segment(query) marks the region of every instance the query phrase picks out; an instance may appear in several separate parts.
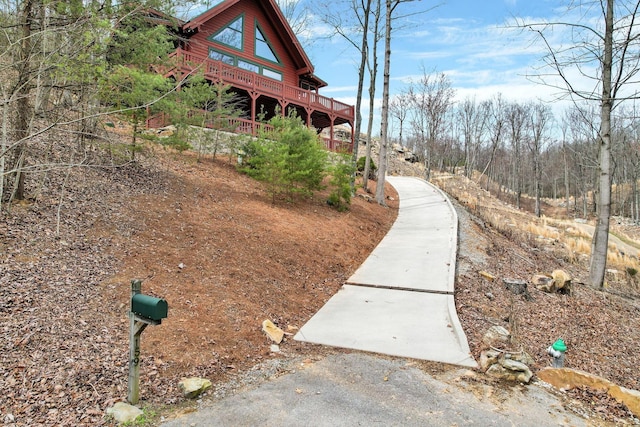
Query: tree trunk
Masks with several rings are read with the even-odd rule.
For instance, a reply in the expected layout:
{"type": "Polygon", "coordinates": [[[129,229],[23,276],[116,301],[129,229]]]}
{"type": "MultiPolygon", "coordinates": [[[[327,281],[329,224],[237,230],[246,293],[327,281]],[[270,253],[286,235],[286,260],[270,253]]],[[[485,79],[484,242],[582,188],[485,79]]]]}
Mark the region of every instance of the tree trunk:
{"type": "Polygon", "coordinates": [[[377,58],[377,47],[380,11],[380,0],[376,0],[377,4],[375,18],[373,36],[373,51],[371,57],[373,63],[370,68],[369,107],[369,114],[367,132],[367,141],[365,163],[363,178],[363,187],[365,191],[368,191],[368,181],[371,165],[371,144],[374,114],[376,87],[378,65],[377,58]]]}
{"type": "Polygon", "coordinates": [[[635,225],[638,223],[638,177],[636,177],[634,172],[633,177],[633,181],[631,181],[631,219],[635,225]]]}
{"type": "Polygon", "coordinates": [[[387,151],[388,115],[390,75],[391,37],[391,32],[392,0],[386,0],[385,35],[384,73],[383,76],[383,89],[381,125],[381,135],[379,159],[378,175],[376,193],[376,201],[381,205],[386,205],[385,201],[384,190],[387,166],[387,151]]]}
{"type": "MultiPolygon", "coordinates": [[[[361,48],[361,59],[358,72],[358,85],[357,89],[355,113],[356,113],[355,124],[355,139],[353,149],[353,160],[354,170],[358,160],[359,142],[362,118],[361,111],[361,101],[364,83],[364,78],[366,63],[368,52],[368,29],[371,4],[372,0],[366,0],[365,10],[364,8],[363,34],[361,48]]],[[[355,171],[351,183],[351,189],[352,193],[355,193],[355,171]]],[[[362,179],[366,181],[369,178],[365,175],[362,179]]]]}
{"type": "Polygon", "coordinates": [[[566,210],[568,216],[570,213],[570,202],[569,171],[566,145],[563,140],[563,145],[564,167],[564,178],[565,190],[566,206],[566,210]]]}
{"type": "Polygon", "coordinates": [[[598,182],[598,210],[596,226],[592,242],[592,252],[590,261],[589,280],[590,286],[597,289],[603,289],[607,258],[611,201],[611,130],[612,88],[613,12],[613,0],[607,0],[607,7],[605,21],[604,56],[602,62],[602,88],[601,121],[599,136],[600,141],[598,169],[599,173],[598,182]]]}
{"type": "Polygon", "coordinates": [[[49,22],[48,12],[43,3],[37,4],[39,18],[41,38],[40,45],[40,55],[38,68],[37,81],[34,105],[34,113],[41,117],[46,118],[48,113],[52,82],[50,74],[45,72],[48,63],[45,59],[53,47],[50,39],[48,30],[49,22]]]}
{"type": "Polygon", "coordinates": [[[539,157],[539,153],[534,160],[534,170],[535,168],[534,174],[535,196],[535,214],[538,219],[541,215],[541,171],[539,157]]]}
{"type": "Polygon", "coordinates": [[[20,172],[26,152],[25,146],[27,137],[29,133],[29,126],[32,108],[31,110],[29,98],[31,90],[30,78],[31,78],[32,31],[31,27],[33,19],[34,9],[34,0],[28,0],[24,2],[21,19],[21,39],[18,57],[18,73],[16,86],[17,102],[15,127],[16,125],[16,130],[15,134],[17,143],[14,158],[15,179],[13,197],[18,200],[25,199],[24,188],[25,174],[20,172]]]}
{"type": "Polygon", "coordinates": [[[2,109],[2,127],[0,149],[0,211],[2,208],[4,193],[5,175],[6,163],[5,161],[6,157],[6,153],[8,146],[8,133],[9,111],[9,102],[4,102],[2,109]]]}

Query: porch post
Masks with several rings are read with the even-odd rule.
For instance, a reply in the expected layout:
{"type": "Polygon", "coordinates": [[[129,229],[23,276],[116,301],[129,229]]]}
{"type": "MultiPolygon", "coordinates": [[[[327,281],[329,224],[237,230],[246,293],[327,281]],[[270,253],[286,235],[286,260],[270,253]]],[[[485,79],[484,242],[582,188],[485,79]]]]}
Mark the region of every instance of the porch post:
{"type": "Polygon", "coordinates": [[[251,134],[254,136],[258,135],[257,134],[256,111],[256,103],[258,95],[258,94],[252,91],[249,93],[251,100],[251,107],[250,105],[251,113],[250,111],[251,117],[251,126],[252,130],[251,134]]]}
{"type": "Polygon", "coordinates": [[[287,114],[286,113],[286,109],[289,103],[289,102],[284,99],[280,99],[278,102],[281,107],[282,113],[282,117],[285,118],[287,114]]]}
{"type": "Polygon", "coordinates": [[[312,122],[311,115],[314,110],[313,109],[309,107],[305,107],[306,112],[307,114],[307,118],[306,123],[309,128],[312,126],[312,122]]]}
{"type": "Polygon", "coordinates": [[[336,151],[336,144],[334,132],[334,125],[336,117],[333,113],[329,115],[330,121],[330,148],[332,151],[336,151]]]}

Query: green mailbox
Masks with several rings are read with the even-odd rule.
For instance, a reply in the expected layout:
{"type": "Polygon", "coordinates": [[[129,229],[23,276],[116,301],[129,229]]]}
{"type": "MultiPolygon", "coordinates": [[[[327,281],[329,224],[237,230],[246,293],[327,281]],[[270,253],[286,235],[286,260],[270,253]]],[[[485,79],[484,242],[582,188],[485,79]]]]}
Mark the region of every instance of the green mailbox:
{"type": "Polygon", "coordinates": [[[131,311],[135,314],[141,317],[155,321],[160,321],[162,319],[167,317],[168,309],[168,304],[166,300],[142,294],[136,294],[132,296],[131,307],[131,311]]]}

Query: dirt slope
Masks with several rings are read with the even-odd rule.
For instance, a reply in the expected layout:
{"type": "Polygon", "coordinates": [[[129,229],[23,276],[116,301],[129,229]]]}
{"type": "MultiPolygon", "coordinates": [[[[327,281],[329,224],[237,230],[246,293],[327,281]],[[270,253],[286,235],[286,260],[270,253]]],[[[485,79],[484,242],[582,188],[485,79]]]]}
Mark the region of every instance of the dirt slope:
{"type": "MultiPolygon", "coordinates": [[[[170,154],[159,151],[142,158],[141,162],[115,169],[89,168],[72,170],[63,191],[64,171],[54,171],[28,181],[46,189],[37,200],[14,205],[10,213],[0,213],[0,328],[0,389],[0,419],[20,425],[100,425],[105,407],[127,396],[129,280],[143,278],[143,292],[168,299],[170,318],[142,333],[142,403],[170,404],[180,400],[176,382],[183,376],[201,375],[218,381],[267,359],[282,357],[269,352],[269,342],[261,330],[261,321],[268,319],[285,329],[299,327],[334,293],[383,237],[397,214],[397,200],[390,200],[387,208],[355,198],[350,212],[339,213],[326,205],[326,192],[308,200],[272,203],[259,184],[236,171],[226,158],[197,163],[191,154],[170,154]],[[60,213],[59,231],[56,235],[58,209],[60,213]]],[[[289,339],[282,348],[294,354],[299,346],[289,339]]]]}
{"type": "MultiPolygon", "coordinates": [[[[160,326],[149,328],[143,333],[141,403],[156,408],[181,402],[176,382],[183,376],[202,375],[221,385],[253,372],[255,366],[297,356],[318,358],[327,350],[298,343],[287,337],[280,354],[270,353],[270,342],[261,331],[262,320],[269,319],[292,334],[341,287],[384,235],[397,215],[397,196],[389,189],[388,209],[355,197],[351,211],[341,214],[326,206],[326,193],[309,200],[272,204],[260,184],[238,173],[226,157],[197,163],[192,155],[149,151],[137,162],[120,168],[90,168],[52,171],[31,178],[30,194],[40,194],[36,200],[14,205],[10,213],[0,212],[0,390],[0,420],[11,425],[105,425],[104,409],[127,394],[128,326],[127,314],[131,278],[143,279],[143,292],[168,299],[170,316],[160,326]]],[[[462,214],[460,265],[456,302],[474,354],[478,356],[480,337],[491,324],[509,325],[509,318],[516,320],[520,345],[534,356],[537,368],[549,362],[543,350],[560,335],[569,343],[568,366],[585,369],[632,388],[637,388],[638,303],[604,293],[595,293],[578,285],[576,298],[535,293],[533,302],[515,299],[502,288],[500,281],[487,282],[476,273],[481,268],[501,277],[527,278],[531,273],[561,267],[580,278],[582,266],[571,264],[556,252],[495,232],[478,217],[462,214]]],[[[391,170],[405,170],[402,161],[391,170]]],[[[441,369],[423,363],[425,369],[441,369]]]]}

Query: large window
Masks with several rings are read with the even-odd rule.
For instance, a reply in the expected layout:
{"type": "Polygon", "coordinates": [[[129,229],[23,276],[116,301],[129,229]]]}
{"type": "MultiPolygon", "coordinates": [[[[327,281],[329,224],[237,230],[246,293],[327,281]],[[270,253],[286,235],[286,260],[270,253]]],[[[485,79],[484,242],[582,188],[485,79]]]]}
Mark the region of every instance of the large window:
{"type": "Polygon", "coordinates": [[[253,63],[239,59],[238,58],[237,65],[238,67],[256,73],[260,73],[260,67],[257,65],[253,63]]]}
{"type": "Polygon", "coordinates": [[[282,74],[276,71],[272,70],[268,68],[263,68],[262,73],[264,75],[267,77],[277,80],[281,81],[282,79],[282,74]]]}
{"type": "Polygon", "coordinates": [[[230,65],[236,65],[236,58],[235,56],[220,52],[213,49],[209,49],[209,57],[214,60],[221,61],[230,65]]]}
{"type": "Polygon", "coordinates": [[[265,36],[263,32],[259,26],[256,21],[255,30],[255,54],[256,56],[270,61],[276,63],[280,64],[280,60],[278,58],[271,45],[265,36]]]}
{"type": "Polygon", "coordinates": [[[243,29],[244,15],[241,15],[217,32],[210,36],[208,39],[215,42],[220,43],[241,51],[243,48],[243,29]]]}
{"type": "Polygon", "coordinates": [[[249,71],[260,74],[275,80],[281,81],[283,80],[283,76],[281,72],[277,71],[259,64],[248,61],[247,60],[228,53],[219,51],[213,48],[209,48],[209,58],[249,71]]]}

